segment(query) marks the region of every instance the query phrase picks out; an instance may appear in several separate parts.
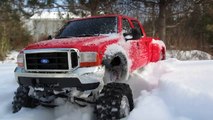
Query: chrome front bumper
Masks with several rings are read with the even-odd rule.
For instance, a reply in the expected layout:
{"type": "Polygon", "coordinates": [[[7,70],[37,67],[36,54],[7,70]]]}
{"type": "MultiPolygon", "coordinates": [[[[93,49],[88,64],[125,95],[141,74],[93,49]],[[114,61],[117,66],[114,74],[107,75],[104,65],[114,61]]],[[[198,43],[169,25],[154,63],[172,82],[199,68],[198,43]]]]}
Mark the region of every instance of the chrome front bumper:
{"type": "MultiPolygon", "coordinates": [[[[48,79],[48,81],[51,81],[51,79],[56,80],[58,77],[58,83],[62,79],[67,81],[67,83],[71,83],[73,82],[68,80],[76,79],[78,80],[78,84],[84,85],[91,84],[99,84],[99,86],[103,86],[103,79],[105,71],[105,68],[102,66],[97,66],[95,67],[81,68],[77,68],[76,70],[68,72],[60,73],[46,73],[32,72],[28,72],[23,68],[17,67],[14,72],[15,72],[15,77],[19,84],[20,84],[20,79],[25,80],[23,81],[27,82],[27,80],[31,80],[35,79],[35,81],[40,80],[44,80],[48,79]]],[[[40,81],[41,83],[43,82],[41,81],[40,81]]],[[[71,84],[70,86],[72,86],[71,84]]]]}

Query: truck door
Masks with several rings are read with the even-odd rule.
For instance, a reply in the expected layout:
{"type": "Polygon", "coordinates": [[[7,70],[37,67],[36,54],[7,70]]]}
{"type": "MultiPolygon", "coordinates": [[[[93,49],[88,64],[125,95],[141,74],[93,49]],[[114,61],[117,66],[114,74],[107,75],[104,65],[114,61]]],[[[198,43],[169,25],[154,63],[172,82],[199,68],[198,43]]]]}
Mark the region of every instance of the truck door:
{"type": "Polygon", "coordinates": [[[145,65],[146,63],[147,65],[148,59],[148,45],[146,40],[145,35],[144,36],[140,25],[138,21],[136,20],[131,20],[132,23],[135,29],[137,29],[140,34],[141,38],[137,40],[138,44],[137,42],[138,46],[138,54],[139,56],[137,60],[138,60],[138,65],[139,63],[140,67],[145,65]]]}
{"type": "MultiPolygon", "coordinates": [[[[129,47],[129,56],[132,62],[131,64],[132,66],[131,65],[131,70],[134,70],[138,68],[139,66],[138,62],[140,53],[138,50],[140,49],[139,46],[139,40],[127,40],[126,43],[129,47]]],[[[127,33],[131,33],[131,30],[133,27],[130,23],[128,19],[126,18],[122,18],[122,31],[123,35],[125,33],[129,34],[127,33]]]]}

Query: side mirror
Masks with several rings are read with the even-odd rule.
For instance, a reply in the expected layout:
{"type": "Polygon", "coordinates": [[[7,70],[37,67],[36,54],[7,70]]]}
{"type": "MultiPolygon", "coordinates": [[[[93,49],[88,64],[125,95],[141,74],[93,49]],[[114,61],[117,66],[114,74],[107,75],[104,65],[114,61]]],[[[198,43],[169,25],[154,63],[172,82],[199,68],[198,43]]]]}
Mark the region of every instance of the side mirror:
{"type": "Polygon", "coordinates": [[[52,36],[50,34],[47,39],[50,40],[52,39],[52,36]]]}
{"type": "Polygon", "coordinates": [[[132,35],[127,35],[123,37],[127,40],[129,40],[133,39],[133,36],[132,35]]]}

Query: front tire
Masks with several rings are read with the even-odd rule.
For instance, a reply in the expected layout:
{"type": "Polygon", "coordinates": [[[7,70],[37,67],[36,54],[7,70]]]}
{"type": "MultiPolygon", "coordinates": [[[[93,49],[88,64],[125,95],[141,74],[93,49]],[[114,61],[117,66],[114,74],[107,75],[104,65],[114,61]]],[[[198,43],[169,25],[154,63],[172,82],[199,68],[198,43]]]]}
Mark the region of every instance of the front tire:
{"type": "Polygon", "coordinates": [[[35,99],[29,96],[28,97],[29,88],[21,86],[20,85],[17,89],[16,93],[15,91],[15,96],[14,96],[12,104],[13,104],[13,113],[15,113],[19,111],[22,107],[33,108],[37,107],[38,105],[38,100],[35,99]]]}
{"type": "Polygon", "coordinates": [[[112,56],[106,56],[103,62],[103,64],[105,67],[105,73],[104,78],[103,78],[105,83],[107,83],[119,81],[127,80],[129,76],[128,63],[127,59],[126,58],[124,54],[120,53],[121,52],[117,53],[112,56]]]}
{"type": "Polygon", "coordinates": [[[134,107],[132,92],[129,86],[129,85],[122,83],[110,83],[106,85],[105,85],[97,101],[97,106],[96,104],[95,111],[97,120],[117,120],[128,116],[130,112],[134,107]]]}

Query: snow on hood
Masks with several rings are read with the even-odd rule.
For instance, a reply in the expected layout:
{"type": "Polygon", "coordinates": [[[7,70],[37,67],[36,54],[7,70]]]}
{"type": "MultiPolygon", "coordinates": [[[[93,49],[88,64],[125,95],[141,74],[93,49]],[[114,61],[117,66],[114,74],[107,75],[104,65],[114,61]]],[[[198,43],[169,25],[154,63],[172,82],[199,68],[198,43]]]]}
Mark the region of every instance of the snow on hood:
{"type": "Polygon", "coordinates": [[[109,40],[111,42],[117,42],[119,37],[120,36],[116,35],[112,34],[113,35],[104,35],[89,37],[76,37],[60,39],[55,39],[51,40],[43,41],[36,43],[30,45],[25,48],[26,50],[33,49],[37,49],[54,48],[74,48],[81,49],[83,47],[98,47],[99,45],[103,45],[108,44],[109,40]]]}

